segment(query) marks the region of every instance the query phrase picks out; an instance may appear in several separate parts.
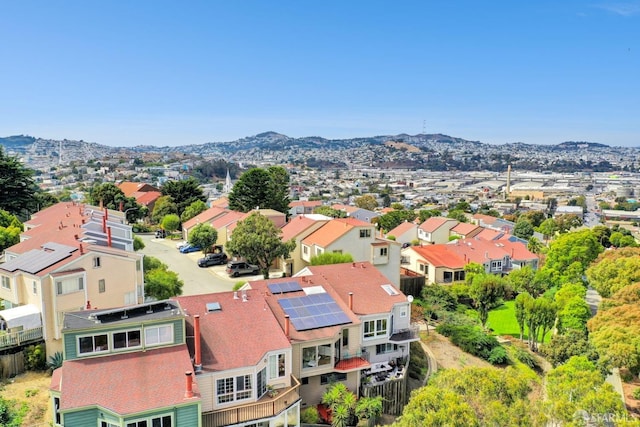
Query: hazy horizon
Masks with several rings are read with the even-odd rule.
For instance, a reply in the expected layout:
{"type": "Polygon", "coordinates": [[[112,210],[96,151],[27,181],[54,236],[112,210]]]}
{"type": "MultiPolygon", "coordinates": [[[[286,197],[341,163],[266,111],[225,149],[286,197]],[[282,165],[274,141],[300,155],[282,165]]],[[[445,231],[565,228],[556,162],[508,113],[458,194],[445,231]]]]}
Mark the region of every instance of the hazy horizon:
{"type": "Polygon", "coordinates": [[[283,0],[277,3],[252,0],[230,2],[150,0],[97,2],[66,1],[61,3],[37,1],[3,3],[0,36],[9,42],[0,45],[0,55],[6,64],[0,71],[0,87],[4,102],[0,106],[0,135],[27,134],[49,139],[82,140],[120,147],[139,145],[174,146],[234,140],[272,130],[293,137],[315,135],[333,139],[400,134],[439,133],[495,145],[514,142],[551,145],[567,141],[597,142],[611,146],[640,146],[640,1],[579,0],[523,2],[426,1],[410,0],[395,4],[383,1],[329,1],[317,3],[283,0]]]}

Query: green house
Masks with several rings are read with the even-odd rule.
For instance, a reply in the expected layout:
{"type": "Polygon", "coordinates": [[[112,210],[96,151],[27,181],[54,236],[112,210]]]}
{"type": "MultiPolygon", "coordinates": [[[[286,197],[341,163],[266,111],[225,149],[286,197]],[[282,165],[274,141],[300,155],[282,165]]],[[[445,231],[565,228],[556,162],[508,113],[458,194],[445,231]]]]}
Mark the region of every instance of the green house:
{"type": "Polygon", "coordinates": [[[201,399],[193,373],[193,366],[185,340],[185,315],[177,301],[160,301],[135,306],[105,310],[87,310],[65,314],[63,330],[64,362],[62,367],[54,371],[50,388],[54,417],[53,421],[55,426],[78,427],[96,426],[101,427],[201,427],[201,399]]]}

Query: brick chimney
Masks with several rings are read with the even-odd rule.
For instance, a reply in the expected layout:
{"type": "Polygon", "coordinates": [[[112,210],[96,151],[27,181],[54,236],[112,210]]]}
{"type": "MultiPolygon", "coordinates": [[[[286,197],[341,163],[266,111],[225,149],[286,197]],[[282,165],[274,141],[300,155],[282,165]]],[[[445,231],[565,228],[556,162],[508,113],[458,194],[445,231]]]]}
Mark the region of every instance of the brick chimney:
{"type": "Polygon", "coordinates": [[[187,398],[192,398],[194,397],[193,386],[193,372],[189,371],[187,371],[186,373],[185,371],[186,383],[186,387],[184,397],[187,398]]]}
{"type": "Polygon", "coordinates": [[[350,310],[353,310],[353,292],[349,292],[348,297],[348,305],[350,310]]]}
{"type": "Polygon", "coordinates": [[[201,343],[200,320],[200,315],[194,315],[194,367],[196,372],[200,372],[202,370],[201,353],[201,343]]]}

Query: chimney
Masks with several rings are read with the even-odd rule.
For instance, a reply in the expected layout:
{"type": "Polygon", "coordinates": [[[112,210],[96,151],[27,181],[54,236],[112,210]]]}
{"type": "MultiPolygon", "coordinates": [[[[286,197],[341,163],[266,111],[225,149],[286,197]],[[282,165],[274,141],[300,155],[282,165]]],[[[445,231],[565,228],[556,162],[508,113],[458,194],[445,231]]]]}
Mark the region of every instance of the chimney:
{"type": "Polygon", "coordinates": [[[102,218],[103,233],[104,233],[108,232],[106,230],[106,218],[104,215],[102,218]]]}
{"type": "Polygon", "coordinates": [[[186,373],[185,371],[186,381],[186,387],[184,397],[187,398],[192,398],[194,397],[193,386],[193,372],[189,371],[187,371],[186,373]]]}
{"type": "Polygon", "coordinates": [[[356,263],[354,261],[352,264],[353,269],[354,268],[356,267],[356,263]]]}
{"type": "Polygon", "coordinates": [[[290,335],[290,317],[289,315],[285,315],[285,320],[284,329],[285,335],[288,339],[290,335]]]}
{"type": "Polygon", "coordinates": [[[84,254],[84,250],[83,245],[81,242],[79,246],[80,254],[82,255],[84,254]]]}
{"type": "Polygon", "coordinates": [[[104,216],[105,220],[108,220],[108,208],[105,207],[104,210],[104,216]]]}
{"type": "Polygon", "coordinates": [[[108,247],[111,247],[112,245],[111,228],[112,227],[107,227],[107,237],[108,247]]]}
{"type": "Polygon", "coordinates": [[[353,310],[353,292],[349,292],[348,297],[348,305],[350,310],[353,310]]]}
{"type": "Polygon", "coordinates": [[[200,372],[202,368],[201,355],[201,345],[200,322],[200,315],[194,315],[194,360],[194,365],[196,372],[200,372]]]}

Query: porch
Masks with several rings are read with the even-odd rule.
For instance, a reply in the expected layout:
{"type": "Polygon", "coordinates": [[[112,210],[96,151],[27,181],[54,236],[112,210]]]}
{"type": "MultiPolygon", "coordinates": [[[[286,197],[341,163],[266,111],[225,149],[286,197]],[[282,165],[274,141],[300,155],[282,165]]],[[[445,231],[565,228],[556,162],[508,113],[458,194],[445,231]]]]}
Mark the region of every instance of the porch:
{"type": "Polygon", "coordinates": [[[43,336],[42,327],[38,327],[30,329],[14,332],[0,332],[0,351],[6,350],[12,348],[17,347],[42,341],[43,336]]]}

